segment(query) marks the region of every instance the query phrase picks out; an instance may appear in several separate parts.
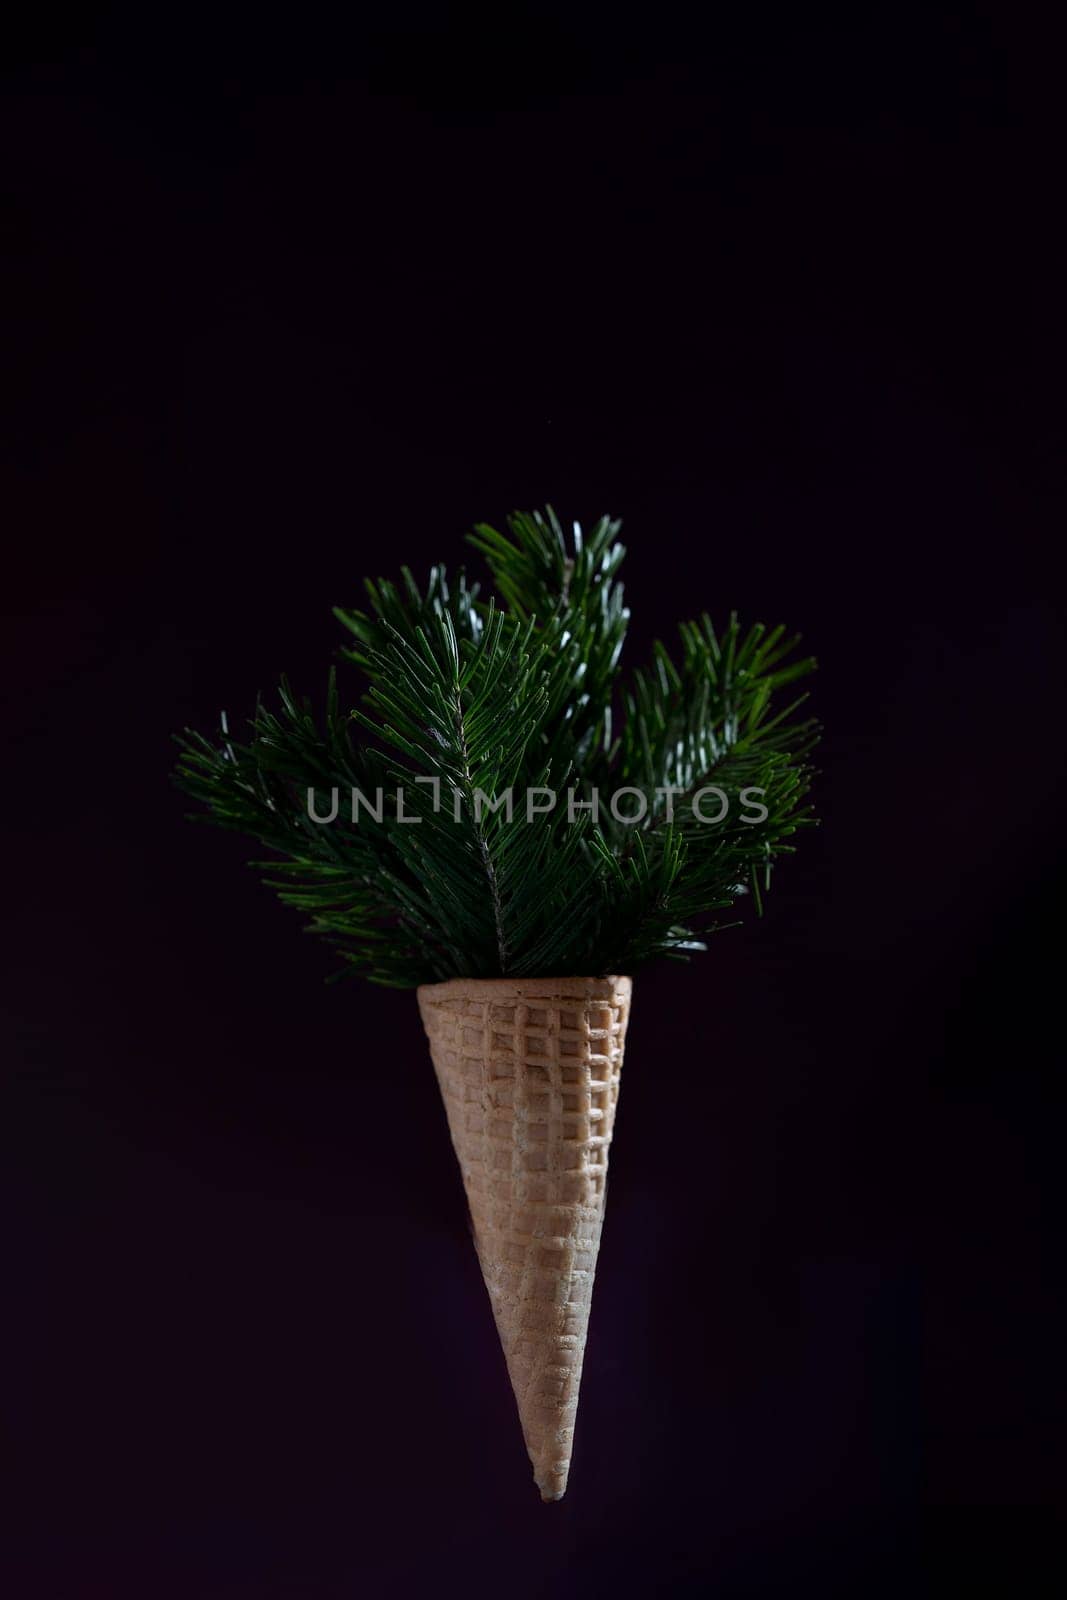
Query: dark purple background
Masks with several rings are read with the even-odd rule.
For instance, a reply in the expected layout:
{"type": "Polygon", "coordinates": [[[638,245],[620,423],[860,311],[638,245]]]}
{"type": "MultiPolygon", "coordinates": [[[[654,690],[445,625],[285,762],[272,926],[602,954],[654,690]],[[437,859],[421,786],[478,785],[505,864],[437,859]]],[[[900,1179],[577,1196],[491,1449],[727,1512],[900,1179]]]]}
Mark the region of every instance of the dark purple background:
{"type": "Polygon", "coordinates": [[[903,22],[722,24],[703,46],[659,7],[656,41],[606,11],[577,23],[552,6],[537,15],[405,10],[406,23],[341,38],[304,19],[150,23],[132,13],[24,39],[7,77],[2,139],[13,189],[5,439],[7,787],[3,1006],[12,1089],[5,1391],[19,1482],[4,1548],[12,1600],[311,1596],[536,1595],[914,1595],[923,1515],[943,1580],[1018,1559],[1051,1529],[1056,1491],[1049,1254],[1041,1213],[1052,1126],[1037,1089],[1060,1032],[1049,924],[1063,920],[1054,823],[1063,788],[1061,595],[1050,570],[1062,535],[1063,252],[1056,54],[1008,9],[903,22]],[[332,960],[243,868],[240,842],[188,826],[168,780],[172,729],[242,712],[284,672],[317,694],[339,636],[328,607],[354,601],[362,575],[461,559],[464,528],[550,499],[564,517],[624,517],[635,648],[700,608],[798,625],[820,658],[821,827],[780,875],[764,921],[723,936],[699,963],[641,974],[635,1001],[570,1492],[558,1508],[536,1501],[412,996],[322,981],[332,960]]]}

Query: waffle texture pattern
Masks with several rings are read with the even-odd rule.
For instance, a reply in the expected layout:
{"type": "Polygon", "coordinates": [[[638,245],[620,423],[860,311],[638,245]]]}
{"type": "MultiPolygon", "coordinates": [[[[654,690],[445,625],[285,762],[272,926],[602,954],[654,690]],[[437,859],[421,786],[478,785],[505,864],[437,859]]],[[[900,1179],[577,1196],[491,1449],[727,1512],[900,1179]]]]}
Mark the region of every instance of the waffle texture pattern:
{"type": "Polygon", "coordinates": [[[629,977],[600,978],[456,980],[420,987],[417,996],[467,1195],[476,1246],[502,1344],[537,1485],[544,1500],[559,1500],[566,1489],[592,1292],[604,1210],[609,1149],[613,1131],[631,996],[629,977]]]}

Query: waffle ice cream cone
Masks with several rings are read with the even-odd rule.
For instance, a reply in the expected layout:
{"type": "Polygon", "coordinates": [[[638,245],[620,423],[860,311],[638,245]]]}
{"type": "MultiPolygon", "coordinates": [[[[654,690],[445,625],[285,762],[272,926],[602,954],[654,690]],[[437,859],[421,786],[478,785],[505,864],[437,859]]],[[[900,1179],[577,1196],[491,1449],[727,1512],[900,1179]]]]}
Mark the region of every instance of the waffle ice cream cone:
{"type": "Polygon", "coordinates": [[[629,977],[602,978],[453,980],[419,988],[418,1000],[467,1196],[478,1254],[517,1402],[525,1441],[543,1501],[559,1500],[565,1492],[605,1199],[607,1170],[631,995],[629,977]]]}

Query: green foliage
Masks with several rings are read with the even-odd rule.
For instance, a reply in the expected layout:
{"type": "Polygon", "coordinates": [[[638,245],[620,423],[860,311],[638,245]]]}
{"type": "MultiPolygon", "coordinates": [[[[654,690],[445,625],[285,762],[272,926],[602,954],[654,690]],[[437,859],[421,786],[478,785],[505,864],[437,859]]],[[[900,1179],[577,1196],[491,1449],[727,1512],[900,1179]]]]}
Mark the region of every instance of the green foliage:
{"type": "MultiPolygon", "coordinates": [[[[734,616],[719,634],[706,615],[681,627],[678,653],[656,643],[649,663],[621,679],[619,664],[629,619],[617,573],[624,554],[617,522],[603,518],[584,536],[576,524],[569,538],[550,509],[508,517],[506,533],[480,524],[468,539],[489,565],[495,597],[435,566],[423,590],[405,567],[399,584],[367,581],[368,609],[336,611],[351,639],[343,653],[365,679],[359,706],[343,709],[334,671],[320,715],[283,681],[274,711],[259,704],[241,740],[223,718],[216,740],[188,731],[179,740],[178,782],[215,823],[254,838],[276,855],[256,864],[284,901],[300,909],[355,970],[377,982],[401,986],[453,977],[625,973],[660,955],[686,956],[739,896],[752,889],[758,906],[774,860],[793,849],[792,835],[813,821],[807,799],[816,724],[793,716],[805,695],[781,701],[783,691],[813,668],[782,629],[741,628],[734,616]],[[694,815],[693,797],[712,784],[729,798],[724,820],[707,822],[694,815]],[[308,790],[318,816],[328,815],[337,790],[338,815],[328,824],[309,815],[308,790]],[[635,824],[613,817],[608,800],[625,787],[617,805],[635,824]],[[757,802],[767,809],[765,821],[751,822],[757,802]],[[764,792],[741,805],[747,787],[764,792]]],[[[722,802],[705,797],[701,814],[714,817],[722,802]]]]}

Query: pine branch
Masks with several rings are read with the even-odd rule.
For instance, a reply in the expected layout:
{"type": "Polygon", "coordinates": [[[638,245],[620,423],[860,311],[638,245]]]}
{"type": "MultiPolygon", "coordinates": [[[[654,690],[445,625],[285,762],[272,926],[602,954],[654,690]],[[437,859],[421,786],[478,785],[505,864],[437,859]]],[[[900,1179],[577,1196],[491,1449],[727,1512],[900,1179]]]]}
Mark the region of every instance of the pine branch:
{"type": "Polygon", "coordinates": [[[619,664],[629,618],[617,572],[623,557],[618,523],[602,517],[585,538],[576,524],[569,540],[552,509],[509,517],[505,534],[481,524],[469,538],[488,563],[498,599],[435,566],[423,592],[405,567],[399,584],[367,581],[368,608],[336,611],[352,641],[343,653],[364,680],[356,709],[343,711],[336,675],[331,673],[322,719],[282,681],[276,710],[258,705],[242,740],[223,721],[215,742],[188,730],[182,739],[176,779],[216,823],[259,841],[276,859],[257,864],[283,900],[310,917],[310,928],[334,943],[347,966],[377,982],[404,986],[454,975],[532,975],[628,971],[660,955],[684,956],[702,948],[716,916],[749,891],[759,907],[773,861],[793,850],[792,835],[813,822],[808,796],[816,724],[795,716],[805,697],[787,693],[813,666],[783,629],[741,628],[733,616],[720,636],[706,616],[682,626],[677,660],[661,643],[620,688],[619,664]],[[587,802],[595,790],[634,789],[646,812],[634,826],[583,810],[572,820],[565,799],[570,786],[587,802]],[[731,809],[722,823],[709,824],[693,813],[693,799],[712,784],[735,798],[756,789],[768,815],[756,826],[731,809]],[[326,825],[310,815],[308,793],[338,798],[337,818],[326,825]],[[530,790],[555,793],[555,807],[528,815],[524,798],[530,790]],[[510,790],[512,811],[499,801],[510,790]]]}

